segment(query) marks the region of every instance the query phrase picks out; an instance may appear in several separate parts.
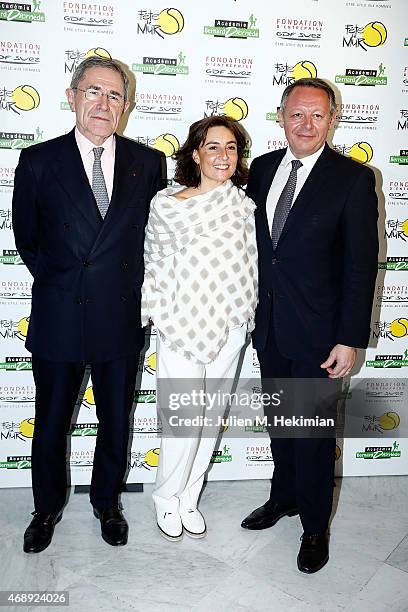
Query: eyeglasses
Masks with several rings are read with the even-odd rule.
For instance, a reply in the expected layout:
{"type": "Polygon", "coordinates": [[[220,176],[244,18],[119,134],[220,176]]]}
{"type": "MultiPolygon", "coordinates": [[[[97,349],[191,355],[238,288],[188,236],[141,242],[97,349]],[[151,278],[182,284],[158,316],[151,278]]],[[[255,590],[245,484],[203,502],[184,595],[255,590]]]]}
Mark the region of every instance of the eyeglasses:
{"type": "Polygon", "coordinates": [[[106,93],[92,87],[86,88],[88,89],[83,89],[79,87],[73,87],[72,90],[78,90],[84,92],[86,99],[90,101],[101,101],[102,96],[106,95],[108,102],[113,105],[122,105],[124,101],[124,97],[122,95],[114,93],[106,93]]]}

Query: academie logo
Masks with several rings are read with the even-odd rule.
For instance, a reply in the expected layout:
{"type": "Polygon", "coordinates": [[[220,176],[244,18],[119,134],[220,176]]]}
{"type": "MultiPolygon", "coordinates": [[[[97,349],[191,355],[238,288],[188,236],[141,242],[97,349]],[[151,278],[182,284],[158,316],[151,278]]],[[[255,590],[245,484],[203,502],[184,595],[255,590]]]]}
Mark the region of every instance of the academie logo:
{"type": "Polygon", "coordinates": [[[256,27],[257,23],[257,18],[251,13],[247,21],[226,19],[214,19],[214,26],[204,26],[203,33],[206,35],[213,36],[219,38],[233,38],[238,39],[259,38],[259,28],[256,27]]]}
{"type": "Polygon", "coordinates": [[[346,35],[343,37],[342,46],[347,47],[360,48],[366,51],[370,48],[375,48],[384,45],[387,39],[387,31],[386,27],[382,22],[376,21],[372,21],[363,26],[356,24],[346,24],[345,29],[346,35]]]}
{"type": "Polygon", "coordinates": [[[35,23],[45,22],[45,13],[41,11],[41,0],[32,0],[32,2],[0,2],[0,20],[16,22],[29,23],[37,22],[35,23]]]}
{"type": "Polygon", "coordinates": [[[132,71],[136,73],[160,75],[163,76],[189,75],[189,68],[186,64],[186,56],[181,49],[175,57],[153,56],[143,56],[141,62],[132,63],[132,71]]]}

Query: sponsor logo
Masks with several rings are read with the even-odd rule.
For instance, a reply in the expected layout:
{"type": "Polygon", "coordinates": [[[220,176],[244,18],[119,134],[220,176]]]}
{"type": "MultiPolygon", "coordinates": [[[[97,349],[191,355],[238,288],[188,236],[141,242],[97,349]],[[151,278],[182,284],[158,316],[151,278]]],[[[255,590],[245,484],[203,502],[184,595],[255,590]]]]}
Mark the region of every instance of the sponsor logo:
{"type": "Polygon", "coordinates": [[[156,447],[157,448],[150,449],[146,452],[141,451],[135,452],[131,452],[130,459],[127,466],[131,469],[144,469],[148,471],[152,471],[152,468],[157,468],[158,465],[160,449],[156,447]]]}
{"type": "Polygon", "coordinates": [[[248,115],[249,110],[247,102],[242,98],[236,96],[225,101],[213,100],[206,100],[205,103],[204,117],[207,117],[215,115],[223,115],[227,116],[235,121],[239,121],[245,119],[248,115]]]}
{"type": "Polygon", "coordinates": [[[219,82],[244,85],[250,85],[250,80],[252,76],[253,66],[253,59],[249,57],[231,56],[223,56],[207,55],[205,58],[205,72],[206,82],[212,83],[219,82]]]}
{"type": "Polygon", "coordinates": [[[22,149],[30,146],[30,145],[42,142],[43,136],[43,131],[38,126],[35,133],[26,133],[18,132],[0,131],[0,149],[22,149]]]}
{"type": "Polygon", "coordinates": [[[114,9],[113,5],[105,3],[95,3],[77,2],[63,1],[64,22],[66,31],[83,31],[86,27],[90,33],[103,32],[111,34],[111,30],[114,24],[114,9]],[[71,26],[77,26],[75,29],[71,26]]]}
{"type": "Polygon", "coordinates": [[[30,2],[0,2],[0,20],[17,22],[28,23],[37,22],[35,23],[45,22],[45,13],[41,11],[41,0],[33,0],[30,2]]]}
{"type": "Polygon", "coordinates": [[[21,423],[10,421],[3,422],[1,425],[2,429],[0,431],[0,440],[19,440],[25,442],[29,439],[33,439],[34,427],[34,418],[30,418],[22,421],[21,423]]]}
{"type": "Polygon", "coordinates": [[[387,239],[391,239],[400,240],[403,242],[408,242],[408,219],[403,220],[397,219],[387,219],[385,225],[384,237],[387,239]]]}
{"type": "Polygon", "coordinates": [[[383,262],[379,262],[378,267],[380,269],[388,270],[393,271],[408,271],[408,257],[398,256],[392,257],[387,257],[387,260],[383,262]]]}
{"type": "Polygon", "coordinates": [[[381,368],[399,368],[408,366],[408,349],[403,354],[391,355],[376,355],[374,360],[366,360],[366,367],[381,368]]]}
{"type": "Polygon", "coordinates": [[[12,90],[9,90],[4,87],[0,88],[0,110],[13,112],[18,115],[22,115],[20,111],[27,112],[37,109],[40,103],[40,96],[37,90],[33,86],[24,84],[16,87],[12,90]]]}
{"type": "Polygon", "coordinates": [[[0,320],[0,337],[6,340],[15,339],[17,338],[21,340],[25,341],[27,334],[29,322],[29,317],[23,317],[18,321],[3,319],[0,320]]]}
{"type": "Polygon", "coordinates": [[[182,51],[179,51],[176,57],[148,56],[143,56],[141,63],[132,63],[132,71],[136,73],[140,72],[144,74],[165,75],[163,76],[189,75],[189,68],[186,62],[186,57],[182,51]]]}
{"type": "Polygon", "coordinates": [[[156,403],[156,390],[154,389],[148,390],[150,389],[138,389],[140,390],[135,390],[135,392],[134,401],[138,404],[152,403],[156,403]]]}
{"type": "Polygon", "coordinates": [[[282,86],[286,86],[301,78],[313,78],[317,77],[317,69],[315,64],[309,60],[302,60],[293,65],[289,65],[288,63],[276,63],[274,66],[274,73],[272,77],[272,85],[282,86]]]}
{"type": "Polygon", "coordinates": [[[98,431],[98,423],[82,423],[80,424],[76,424],[72,426],[69,432],[71,436],[77,437],[79,436],[83,437],[96,436],[98,431]]]}
{"type": "Polygon", "coordinates": [[[388,432],[398,428],[400,424],[400,417],[398,413],[393,411],[389,411],[379,415],[364,415],[363,419],[363,423],[361,429],[362,432],[370,432],[381,433],[388,432]]]}
{"type": "Polygon", "coordinates": [[[342,454],[342,451],[340,447],[336,444],[335,453],[335,459],[337,462],[340,458],[342,454]]]}
{"type": "MultiPolygon", "coordinates": [[[[405,379],[397,378],[386,379],[382,378],[383,379],[371,379],[366,382],[365,395],[366,401],[382,399],[383,400],[398,399],[404,397],[407,387],[407,383],[405,379]]],[[[408,350],[406,353],[406,358],[408,355],[408,350]]]]}
{"type": "Polygon", "coordinates": [[[5,356],[4,361],[0,361],[0,370],[13,371],[32,370],[32,361],[31,357],[27,357],[5,356]]]}
{"type": "Polygon", "coordinates": [[[408,66],[404,66],[403,68],[402,81],[402,93],[408,93],[408,66]]]}
{"type": "Polygon", "coordinates": [[[358,48],[366,51],[370,48],[375,48],[383,45],[387,39],[387,31],[386,27],[382,22],[376,21],[372,21],[363,26],[356,24],[347,24],[345,27],[345,34],[343,37],[342,46],[347,47],[358,48]]]}
{"type": "Polygon", "coordinates": [[[302,19],[287,17],[276,18],[275,29],[275,37],[280,41],[289,42],[305,43],[301,45],[296,46],[305,46],[307,45],[317,47],[322,35],[323,25],[323,21],[311,19],[302,19]]]}
{"type": "Polygon", "coordinates": [[[133,427],[130,428],[132,434],[148,434],[157,435],[162,433],[162,429],[161,424],[156,417],[143,417],[135,416],[133,427]]]}
{"type": "Polygon", "coordinates": [[[207,35],[217,37],[242,39],[255,38],[259,38],[259,29],[256,27],[257,23],[257,18],[251,13],[247,21],[224,19],[214,19],[214,26],[204,26],[203,34],[207,35]]]}
{"type": "MultiPolygon", "coordinates": [[[[4,167],[0,167],[0,191],[6,193],[10,193],[9,190],[14,188],[14,181],[15,167],[6,167],[2,166],[4,167]]],[[[10,220],[10,227],[6,229],[11,229],[11,212],[9,215],[9,209],[6,211],[2,210],[0,213],[0,229],[4,229],[1,224],[3,220],[1,218],[4,212],[7,212],[6,217],[7,215],[7,224],[10,220]]]]}
{"type": "Polygon", "coordinates": [[[213,451],[213,453],[210,462],[213,463],[219,463],[230,462],[232,461],[231,448],[226,445],[224,445],[222,449],[222,450],[213,451]]]}
{"type": "Polygon", "coordinates": [[[157,13],[153,12],[150,8],[138,10],[138,21],[136,25],[136,35],[145,35],[153,37],[159,37],[163,39],[167,36],[170,36],[178,34],[184,29],[184,17],[180,10],[176,8],[166,8],[157,13]]]}
{"type": "Polygon", "coordinates": [[[33,385],[2,385],[0,388],[0,404],[20,404],[33,403],[35,400],[35,389],[33,385]]]}
{"type": "Polygon", "coordinates": [[[398,340],[407,336],[408,336],[408,319],[402,317],[393,320],[392,322],[386,321],[376,321],[373,326],[372,333],[372,337],[376,339],[380,338],[385,339],[392,341],[398,340]]]}
{"type": "Polygon", "coordinates": [[[345,145],[334,145],[335,150],[342,154],[350,157],[361,164],[365,164],[371,161],[373,154],[373,149],[369,142],[361,141],[356,143],[351,146],[345,145]]]}
{"type": "Polygon", "coordinates": [[[0,230],[12,230],[12,214],[10,209],[0,209],[0,230]]]}
{"type": "Polygon", "coordinates": [[[91,467],[93,464],[94,450],[75,450],[71,451],[70,460],[69,459],[70,466],[74,468],[91,467]]]}
{"type": "Polygon", "coordinates": [[[173,94],[150,93],[142,92],[140,93],[136,93],[135,102],[135,109],[136,113],[144,118],[163,119],[170,117],[173,119],[178,119],[182,113],[183,107],[183,95],[173,94]]]}
{"type": "Polygon", "coordinates": [[[157,356],[156,352],[152,352],[146,356],[143,364],[142,371],[146,372],[152,375],[155,375],[156,371],[157,363],[157,356]]]}
{"type": "Polygon", "coordinates": [[[6,461],[0,461],[0,469],[31,469],[31,456],[18,456],[7,456],[6,461]]]}
{"type": "Polygon", "coordinates": [[[270,446],[268,443],[264,445],[252,445],[246,447],[246,459],[248,463],[253,465],[266,462],[273,462],[270,446]]]}
{"type": "Polygon", "coordinates": [[[25,42],[4,40],[0,40],[0,64],[17,70],[21,70],[21,67],[34,68],[39,66],[40,62],[40,55],[41,47],[39,43],[25,42]]]}
{"type": "MultiPolygon", "coordinates": [[[[288,147],[288,142],[285,140],[274,139],[272,140],[268,140],[267,143],[267,148],[269,151],[273,151],[288,147]]],[[[259,364],[258,362],[258,366],[259,368],[259,364]]]]}
{"type": "Polygon", "coordinates": [[[388,78],[385,73],[386,68],[381,61],[377,69],[347,68],[346,67],[345,74],[340,74],[335,76],[335,83],[354,86],[382,86],[387,85],[387,80],[388,78]]]}
{"type": "Polygon", "coordinates": [[[2,281],[0,284],[0,301],[6,304],[21,303],[21,301],[26,301],[31,299],[31,295],[32,281],[2,281]]]}
{"type": "Polygon", "coordinates": [[[398,119],[397,126],[397,130],[408,130],[408,109],[401,109],[400,112],[400,118],[398,119]]]}
{"type": "Polygon", "coordinates": [[[400,205],[407,201],[408,203],[408,181],[398,180],[390,180],[388,186],[388,199],[387,204],[395,204],[400,205]]]}
{"type": "Polygon", "coordinates": [[[408,305],[408,285],[377,285],[377,292],[375,300],[375,305],[379,308],[390,305],[395,308],[395,307],[408,305]]]}
{"type": "Polygon", "coordinates": [[[401,453],[398,442],[394,441],[391,446],[378,446],[365,447],[365,450],[356,453],[356,459],[384,459],[397,458],[401,457],[401,453]]]}
{"type": "MultiPolygon", "coordinates": [[[[338,107],[336,121],[337,126],[346,127],[350,126],[353,131],[357,127],[362,127],[370,129],[376,129],[376,123],[377,125],[380,109],[379,104],[341,103],[338,107]]],[[[362,151],[359,157],[363,157],[362,151]]]]}
{"type": "Polygon", "coordinates": [[[16,249],[3,249],[2,253],[0,256],[0,263],[8,265],[24,265],[24,263],[21,258],[16,249]]]}
{"type": "Polygon", "coordinates": [[[408,164],[408,149],[401,149],[399,155],[392,155],[390,156],[389,163],[393,163],[397,164],[402,165],[408,164]]]}

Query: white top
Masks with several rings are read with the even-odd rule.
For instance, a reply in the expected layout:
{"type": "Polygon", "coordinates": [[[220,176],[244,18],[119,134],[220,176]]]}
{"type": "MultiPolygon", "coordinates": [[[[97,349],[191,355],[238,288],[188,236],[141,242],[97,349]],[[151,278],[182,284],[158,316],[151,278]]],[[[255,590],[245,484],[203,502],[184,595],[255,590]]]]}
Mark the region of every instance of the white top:
{"type": "MultiPolygon", "coordinates": [[[[266,204],[266,208],[269,227],[271,231],[276,205],[280,195],[289,177],[290,172],[292,168],[291,162],[296,158],[288,147],[286,152],[276,172],[269,191],[266,204]]],[[[310,173],[317,160],[324,149],[324,144],[320,149],[313,154],[301,159],[302,166],[297,170],[297,181],[292,206],[295,201],[299,193],[310,173]]]]}
{"type": "Polygon", "coordinates": [[[145,242],[145,278],[142,290],[142,325],[146,325],[150,317],[163,341],[169,348],[198,363],[208,363],[214,360],[228,339],[228,330],[245,324],[252,330],[257,297],[258,277],[254,214],[255,204],[229,180],[210,191],[179,202],[173,195],[181,189],[170,187],[157,193],[151,203],[145,242]]]}
{"type": "MultiPolygon", "coordinates": [[[[112,195],[114,175],[115,153],[115,140],[114,135],[111,135],[103,144],[104,151],[101,157],[101,166],[104,177],[108,195],[110,200],[112,195]]],[[[79,131],[78,128],[75,128],[75,137],[87,177],[92,188],[92,175],[94,159],[94,154],[93,149],[97,147],[79,131]]]]}

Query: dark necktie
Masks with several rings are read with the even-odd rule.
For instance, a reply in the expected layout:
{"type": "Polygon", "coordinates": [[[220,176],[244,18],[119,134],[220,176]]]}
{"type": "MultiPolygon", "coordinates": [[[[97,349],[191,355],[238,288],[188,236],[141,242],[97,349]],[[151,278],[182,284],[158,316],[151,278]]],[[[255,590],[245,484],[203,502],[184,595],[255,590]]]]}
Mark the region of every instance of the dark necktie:
{"type": "Polygon", "coordinates": [[[104,218],[109,207],[109,198],[101,165],[101,158],[104,148],[102,147],[93,148],[94,155],[94,159],[92,175],[92,188],[98,208],[103,219],[104,218]]]}
{"type": "Polygon", "coordinates": [[[280,195],[276,206],[272,224],[271,234],[273,247],[275,249],[277,245],[284,226],[291,208],[296,187],[297,179],[297,170],[303,165],[301,161],[295,159],[291,161],[292,167],[288,179],[280,195]]]}

